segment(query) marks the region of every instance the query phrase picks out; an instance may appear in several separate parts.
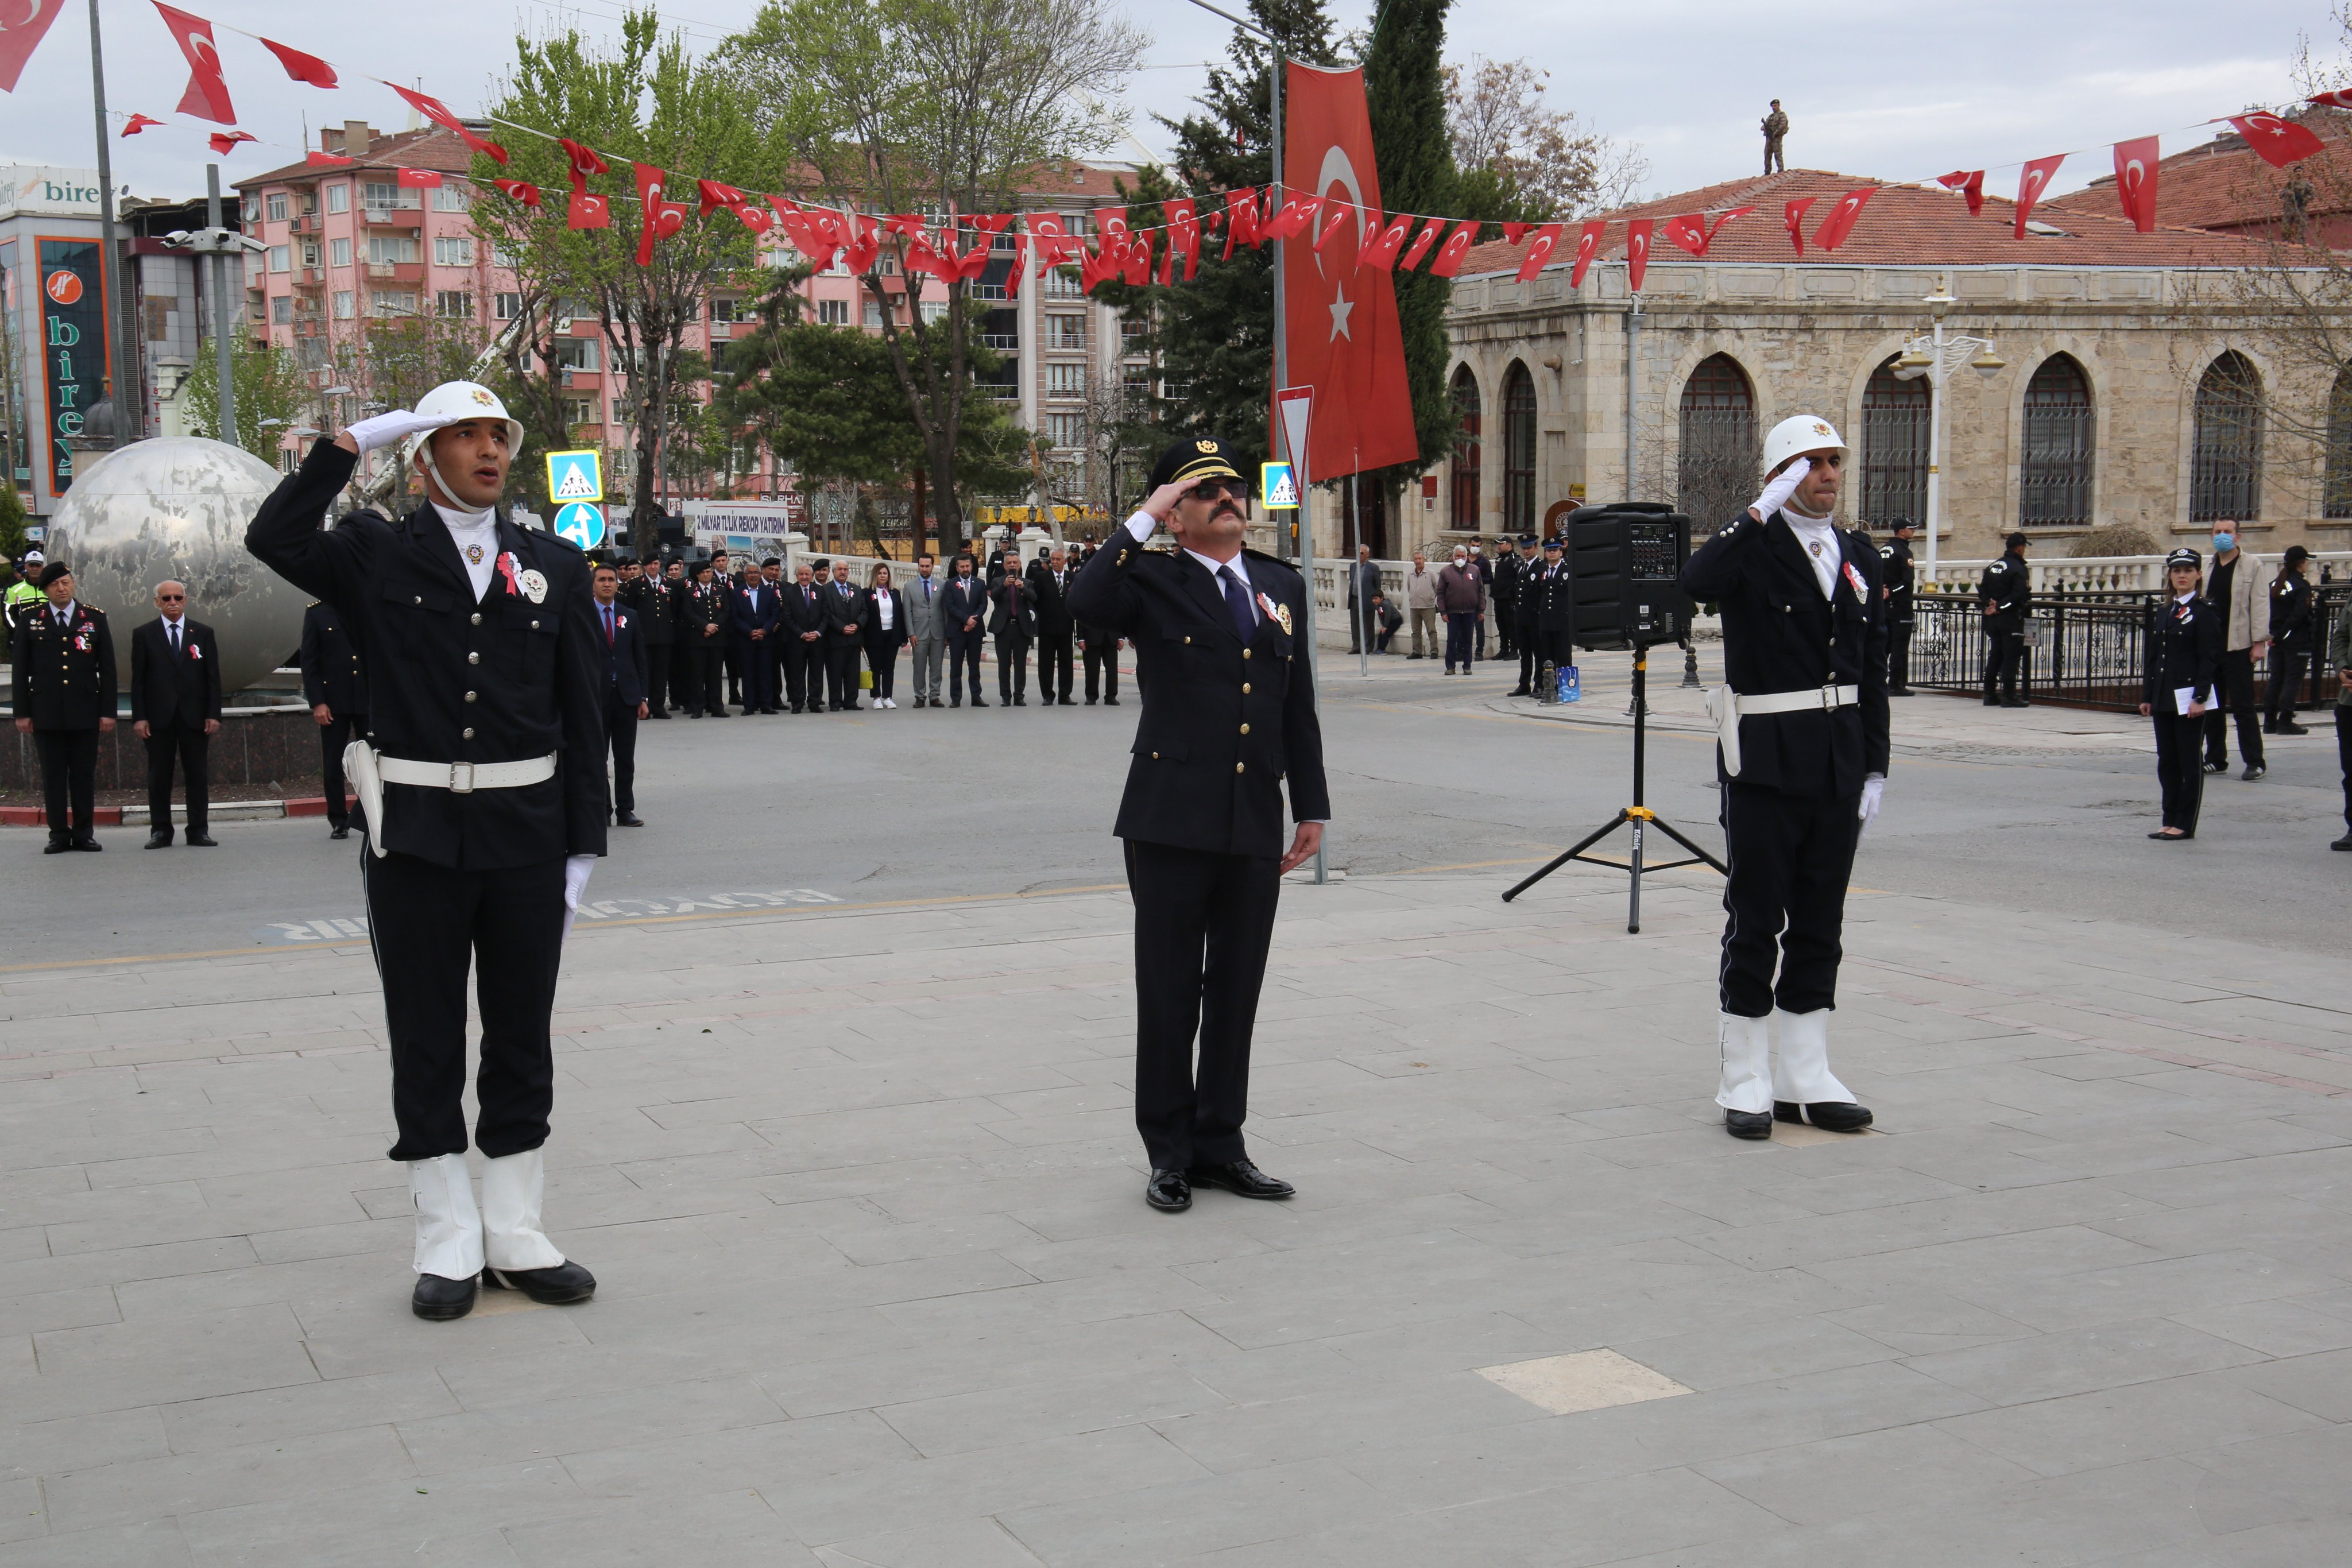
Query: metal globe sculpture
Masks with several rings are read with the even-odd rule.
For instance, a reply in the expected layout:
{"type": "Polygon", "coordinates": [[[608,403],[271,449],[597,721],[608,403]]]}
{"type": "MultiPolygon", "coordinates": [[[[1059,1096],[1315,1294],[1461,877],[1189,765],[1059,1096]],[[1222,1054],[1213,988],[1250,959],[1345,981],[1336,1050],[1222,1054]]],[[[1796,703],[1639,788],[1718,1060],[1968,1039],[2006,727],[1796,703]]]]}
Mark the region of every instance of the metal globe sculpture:
{"type": "Polygon", "coordinates": [[[129,638],[132,629],[153,617],[153,587],[165,579],[178,579],[188,586],[188,614],[217,632],[223,692],[231,698],[289,662],[299,649],[307,596],[255,559],[242,544],[246,527],[282,476],[266,462],[239,448],[203,437],[146,439],[95,457],[76,475],[71,489],[51,521],[44,553],[73,567],[79,598],[108,613],[125,696],[130,683],[129,638]]]}

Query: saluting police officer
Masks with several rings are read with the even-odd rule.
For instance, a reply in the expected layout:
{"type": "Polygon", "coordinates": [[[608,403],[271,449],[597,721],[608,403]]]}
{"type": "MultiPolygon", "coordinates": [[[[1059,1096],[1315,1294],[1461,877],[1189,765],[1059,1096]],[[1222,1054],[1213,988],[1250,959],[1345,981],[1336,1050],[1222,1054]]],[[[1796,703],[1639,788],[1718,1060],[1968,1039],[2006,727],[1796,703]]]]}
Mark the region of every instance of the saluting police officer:
{"type": "Polygon", "coordinates": [[[1897,517],[1891,525],[1892,538],[1881,548],[1882,575],[1889,631],[1888,646],[1887,691],[1890,697],[1915,695],[1908,683],[1908,652],[1915,628],[1915,597],[1916,566],[1911,544],[1916,527],[1911,518],[1897,517]]]}
{"type": "Polygon", "coordinates": [[[1307,636],[1307,593],[1300,573],[1273,557],[1243,548],[1248,487],[1228,446],[1215,439],[1181,441],[1157,462],[1144,505],[1073,581],[1068,602],[1076,620],[1128,640],[1137,651],[1143,706],[1115,833],[1122,839],[1134,911],[1138,1015],[1137,1120],[1150,1165],[1146,1202],[1166,1212],[1189,1208],[1192,1186],[1213,1186],[1250,1198],[1286,1198],[1295,1190],[1252,1164],[1243,1143],[1250,1046],[1282,874],[1315,854],[1329,811],[1307,636]],[[1286,852],[1282,842],[1283,784],[1297,823],[1286,852]],[[1180,547],[1163,554],[1143,547],[1163,524],[1180,547]]]}
{"type": "Polygon", "coordinates": [[[1685,594],[1720,606],[1727,685],[1709,699],[1717,720],[1727,873],[1720,991],[1721,1079],[1717,1097],[1732,1136],[1769,1138],[1775,1119],[1857,1132],[1873,1119],[1828,1068],[1826,1032],[1840,961],[1843,908],[1858,834],[1876,814],[1889,762],[1885,604],[1879,589],[1879,557],[1865,534],[1843,532],[1832,522],[1847,447],[1827,421],[1801,414],[1777,424],[1764,444],[1769,480],[1759,499],[1694,553],[1680,580],[1685,594]]]}
{"type": "Polygon", "coordinates": [[[435,388],[417,406],[367,419],[314,447],[263,506],[247,532],[247,548],[284,577],[335,606],[370,677],[371,735],[347,758],[360,787],[371,844],[361,855],[373,944],[383,981],[398,1135],[389,1157],[406,1164],[416,1218],[415,1311],[428,1320],[463,1317],[483,1288],[520,1290],[542,1303],[586,1301],[596,1281],[545,1237],[541,1218],[553,1076],[549,1029],[562,943],[594,860],[606,850],[603,643],[583,553],[554,534],[519,528],[497,506],[524,433],[488,389],[459,381],[435,388]],[[318,523],[363,452],[406,437],[428,500],[397,523],[362,510],[322,530],[318,523]],[[482,1024],[475,1138],[485,1158],[479,1210],[467,1172],[464,1110],[467,975],[477,964],[482,1024]]]}
{"type": "Polygon", "coordinates": [[[16,730],[33,735],[42,769],[47,834],[45,853],[103,850],[94,836],[94,777],[99,735],[114,730],[118,706],[118,678],[114,649],[104,612],[79,601],[69,564],[60,560],[43,565],[37,583],[47,602],[19,612],[12,664],[12,706],[16,730]]]}
{"type": "Polygon", "coordinates": [[[348,787],[342,760],[349,742],[368,733],[366,674],[337,611],[323,601],[314,601],[306,610],[299,658],[306,698],[320,734],[325,806],[332,840],[345,840],[349,835],[348,787]]]}

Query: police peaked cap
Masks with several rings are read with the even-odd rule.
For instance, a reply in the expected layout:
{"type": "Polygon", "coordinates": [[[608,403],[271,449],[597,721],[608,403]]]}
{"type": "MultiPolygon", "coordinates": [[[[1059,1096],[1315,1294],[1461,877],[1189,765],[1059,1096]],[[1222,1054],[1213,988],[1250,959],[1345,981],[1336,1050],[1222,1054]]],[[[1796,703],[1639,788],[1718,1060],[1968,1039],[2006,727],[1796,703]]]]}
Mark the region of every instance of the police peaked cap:
{"type": "Polygon", "coordinates": [[[47,564],[39,573],[37,586],[45,591],[56,582],[72,575],[71,567],[62,560],[47,564]]]}
{"type": "Polygon", "coordinates": [[[1188,482],[1211,477],[1243,478],[1234,452],[1228,444],[1212,436],[1181,441],[1168,449],[1156,463],[1150,476],[1149,488],[1155,490],[1169,484],[1188,482]]]}
{"type": "Polygon", "coordinates": [[[2181,547],[2171,551],[2167,558],[2167,570],[2184,567],[2193,570],[2201,570],[2202,559],[2199,552],[2192,548],[2181,547]]]}

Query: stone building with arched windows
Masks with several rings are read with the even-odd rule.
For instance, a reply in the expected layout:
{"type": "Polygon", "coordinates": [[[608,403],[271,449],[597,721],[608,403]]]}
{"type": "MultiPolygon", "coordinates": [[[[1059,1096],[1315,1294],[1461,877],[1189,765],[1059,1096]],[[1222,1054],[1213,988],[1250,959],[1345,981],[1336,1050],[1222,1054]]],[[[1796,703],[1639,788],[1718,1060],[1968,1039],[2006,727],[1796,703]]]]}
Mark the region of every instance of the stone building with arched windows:
{"type": "Polygon", "coordinates": [[[1408,544],[1540,530],[1570,503],[1633,497],[1675,502],[1706,529],[1754,497],[1761,433],[1793,412],[1832,418],[1854,447],[1844,502],[1849,522],[1926,517],[1934,402],[1927,379],[1896,374],[1906,341],[1933,326],[1927,297],[1947,294],[1946,331],[1992,340],[2001,365],[1986,374],[1961,369],[1943,385],[1942,554],[1989,557],[2013,528],[2054,545],[2103,523],[2132,524],[2164,544],[2235,517],[2265,552],[2294,541],[2336,549],[2352,542],[2352,484],[2330,486],[2327,467],[2352,465],[2352,374],[2336,390],[2272,347],[2243,286],[2275,257],[2243,235],[2160,225],[2151,233],[2081,207],[2030,221],[2018,239],[2011,204],[1990,198],[1971,215],[1962,196],[1930,185],[1877,188],[1843,246],[1822,253],[1813,240],[1821,218],[1866,179],[1801,170],[1697,190],[1619,212],[1580,286],[1572,278],[1576,225],[1532,279],[1518,278],[1526,242],[1474,247],[1457,278],[1446,322],[1465,436],[1424,494],[1408,544]],[[1667,244],[1666,219],[1732,212],[1699,257],[1667,244]],[[1628,289],[1625,218],[1655,224],[1656,239],[1638,296],[1628,289]],[[2347,413],[2346,441],[2312,439],[2336,405],[2347,413]],[[1785,210],[1803,202],[1804,254],[1792,244],[1785,210]]]}

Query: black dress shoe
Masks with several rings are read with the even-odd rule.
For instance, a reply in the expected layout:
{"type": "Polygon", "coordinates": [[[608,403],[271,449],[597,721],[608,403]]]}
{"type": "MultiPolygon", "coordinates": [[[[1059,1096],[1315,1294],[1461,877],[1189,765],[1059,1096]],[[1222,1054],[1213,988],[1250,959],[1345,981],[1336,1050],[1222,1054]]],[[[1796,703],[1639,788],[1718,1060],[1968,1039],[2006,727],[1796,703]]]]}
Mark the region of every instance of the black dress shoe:
{"type": "Polygon", "coordinates": [[[190,831],[185,839],[186,844],[191,847],[217,847],[217,841],[207,833],[200,831],[190,831]]]}
{"type": "Polygon", "coordinates": [[[1773,1117],[1765,1113],[1749,1113],[1726,1109],[1725,1121],[1727,1131],[1734,1137],[1753,1140],[1769,1139],[1773,1117]]]}
{"type": "Polygon", "coordinates": [[[2348,831],[2346,835],[2331,842],[2330,846],[2331,851],[2352,852],[2352,831],[2348,831]]]}
{"type": "Polygon", "coordinates": [[[73,841],[71,846],[76,851],[89,852],[101,852],[103,846],[92,837],[83,837],[73,841]]]}
{"type": "MultiPolygon", "coordinates": [[[[961,697],[958,697],[951,702],[949,706],[955,708],[960,708],[963,706],[961,697]]],[[[939,706],[935,701],[934,706],[939,706]]]]}
{"type": "Polygon", "coordinates": [[[2284,721],[2274,733],[2289,736],[2303,736],[2311,733],[2310,728],[2294,721],[2284,721]]]}
{"type": "Polygon", "coordinates": [[[1267,1176],[1245,1158],[1227,1163],[1192,1166],[1185,1175],[1192,1185],[1217,1187],[1245,1197],[1266,1199],[1284,1199],[1294,1196],[1295,1188],[1290,1184],[1267,1176]]]}
{"type": "Polygon", "coordinates": [[[1013,706],[1026,706],[1025,695],[1016,695],[1013,700],[1013,706]]]}
{"type": "Polygon", "coordinates": [[[1058,700],[1058,706],[1076,706],[1074,700],[1066,695],[1058,700]]]}
{"type": "Polygon", "coordinates": [[[1094,697],[1090,697],[1086,700],[1085,706],[1097,706],[1097,699],[1094,697]]]}
{"type": "Polygon", "coordinates": [[[481,1278],[485,1289],[519,1291],[541,1304],[571,1304],[584,1301],[593,1297],[597,1284],[593,1275],[583,1266],[568,1260],[551,1267],[535,1270],[501,1270],[487,1267],[481,1278]]]}
{"type": "Polygon", "coordinates": [[[55,854],[67,852],[74,847],[69,841],[61,839],[52,839],[45,846],[43,853],[47,854],[55,854]]]}
{"type": "MultiPolygon", "coordinates": [[[[2147,833],[2147,837],[2158,841],[2175,842],[2186,841],[2193,838],[2193,832],[2172,832],[2160,830],[2147,833]]],[[[2352,840],[2352,835],[2347,835],[2347,840],[2352,840]]],[[[2352,847],[2352,843],[2347,845],[2338,847],[2352,847]]]]}
{"type": "Polygon", "coordinates": [[[1914,689],[1907,686],[1889,687],[1887,695],[1891,696],[1912,696],[1916,695],[1914,689]]]}
{"type": "Polygon", "coordinates": [[[642,819],[637,816],[632,810],[623,810],[617,811],[615,815],[616,825],[623,827],[642,827],[644,823],[642,819]]]}
{"type": "Polygon", "coordinates": [[[2019,709],[2029,708],[2032,706],[2028,700],[2021,698],[2003,699],[2000,706],[2006,708],[2012,708],[2019,709]]]}
{"type": "Polygon", "coordinates": [[[1146,1201],[1151,1207],[1167,1212],[1182,1212],[1192,1206],[1191,1188],[1185,1171],[1154,1168],[1147,1184],[1146,1201]]]}
{"type": "Polygon", "coordinates": [[[1778,1121],[1807,1124],[1834,1132],[1858,1132],[1871,1125],[1874,1114],[1867,1108],[1850,1103],[1801,1103],[1775,1101],[1774,1116],[1778,1121]]]}
{"type": "Polygon", "coordinates": [[[971,700],[971,706],[976,707],[985,707],[991,706],[986,703],[983,698],[976,694],[971,700]]]}
{"type": "Polygon", "coordinates": [[[350,831],[349,824],[336,824],[331,827],[330,836],[331,840],[341,841],[348,839],[350,831]]]}
{"type": "Polygon", "coordinates": [[[431,1321],[448,1321],[465,1316],[474,1308],[477,1297],[477,1279],[470,1276],[463,1280],[454,1280],[427,1273],[420,1273],[412,1298],[412,1310],[416,1316],[431,1321]]]}
{"type": "Polygon", "coordinates": [[[1114,695],[1104,698],[1104,706],[1120,706],[1120,699],[1114,695]]]}
{"type": "MultiPolygon", "coordinates": [[[[171,847],[173,842],[173,834],[167,831],[157,831],[151,833],[144,846],[149,849],[171,847]]],[[[194,834],[191,838],[193,842],[194,834]]]]}

